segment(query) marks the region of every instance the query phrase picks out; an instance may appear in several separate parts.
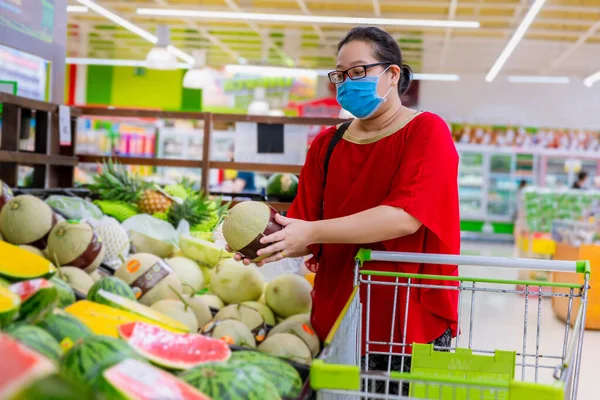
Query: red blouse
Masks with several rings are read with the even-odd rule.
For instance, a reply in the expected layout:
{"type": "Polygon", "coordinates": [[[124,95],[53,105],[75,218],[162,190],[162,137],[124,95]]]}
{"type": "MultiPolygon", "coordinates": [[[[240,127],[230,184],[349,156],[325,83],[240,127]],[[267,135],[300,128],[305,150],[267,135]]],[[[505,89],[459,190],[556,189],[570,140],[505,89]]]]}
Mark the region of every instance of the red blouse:
{"type": "MultiPolygon", "coordinates": [[[[311,221],[348,216],[381,205],[386,205],[401,208],[424,224],[415,234],[381,242],[361,245],[345,244],[324,244],[320,259],[316,260],[321,246],[311,246],[313,265],[318,268],[313,293],[312,325],[321,339],[325,339],[348,299],[353,287],[354,269],[354,258],[359,248],[404,252],[460,254],[460,227],[457,176],[459,158],[447,125],[440,117],[431,113],[418,113],[391,132],[383,132],[377,137],[367,140],[354,139],[348,132],[335,148],[330,160],[326,189],[323,194],[323,165],[329,143],[337,128],[332,127],[319,134],[310,147],[301,175],[297,196],[289,211],[289,217],[311,221]]],[[[428,343],[439,337],[450,327],[456,335],[458,294],[456,290],[410,288],[406,343],[428,343]]],[[[393,343],[403,342],[406,296],[406,288],[399,288],[396,312],[393,316],[394,287],[373,285],[371,289],[369,340],[389,342],[392,338],[391,323],[395,319],[393,343]]],[[[365,267],[372,270],[457,276],[457,266],[402,263],[369,262],[365,267]]],[[[360,290],[364,316],[366,313],[367,290],[360,290]]],[[[455,286],[452,282],[426,280],[421,283],[455,286]]],[[[369,351],[389,351],[388,346],[371,346],[369,351]]],[[[394,281],[390,278],[372,277],[373,280],[394,281]]],[[[394,353],[401,352],[401,348],[393,348],[394,353]]],[[[366,332],[363,319],[363,338],[366,332]]]]}

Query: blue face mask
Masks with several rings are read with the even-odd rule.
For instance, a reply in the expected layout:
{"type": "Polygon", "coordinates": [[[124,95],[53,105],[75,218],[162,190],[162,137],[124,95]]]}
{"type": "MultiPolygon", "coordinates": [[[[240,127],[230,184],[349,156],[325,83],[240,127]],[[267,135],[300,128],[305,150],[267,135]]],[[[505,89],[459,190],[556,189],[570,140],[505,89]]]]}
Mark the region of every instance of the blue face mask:
{"type": "Polygon", "coordinates": [[[343,108],[354,116],[361,119],[367,118],[373,115],[385,101],[393,86],[388,91],[383,97],[379,96],[377,92],[379,77],[385,73],[390,68],[388,67],[380,74],[376,76],[367,76],[359,80],[352,80],[348,78],[336,87],[337,91],[337,101],[343,108]]]}

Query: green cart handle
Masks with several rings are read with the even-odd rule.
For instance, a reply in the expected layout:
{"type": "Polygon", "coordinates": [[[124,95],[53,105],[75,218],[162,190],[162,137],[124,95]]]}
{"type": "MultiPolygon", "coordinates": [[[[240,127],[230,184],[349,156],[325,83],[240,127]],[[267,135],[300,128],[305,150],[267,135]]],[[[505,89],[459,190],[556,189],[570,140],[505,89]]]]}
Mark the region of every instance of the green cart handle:
{"type": "Polygon", "coordinates": [[[426,264],[461,265],[520,269],[577,273],[584,274],[591,272],[589,261],[569,261],[515,258],[501,257],[477,256],[451,255],[398,252],[375,251],[363,248],[358,251],[356,258],[357,263],[361,266],[366,262],[374,261],[393,262],[400,262],[426,264]]]}

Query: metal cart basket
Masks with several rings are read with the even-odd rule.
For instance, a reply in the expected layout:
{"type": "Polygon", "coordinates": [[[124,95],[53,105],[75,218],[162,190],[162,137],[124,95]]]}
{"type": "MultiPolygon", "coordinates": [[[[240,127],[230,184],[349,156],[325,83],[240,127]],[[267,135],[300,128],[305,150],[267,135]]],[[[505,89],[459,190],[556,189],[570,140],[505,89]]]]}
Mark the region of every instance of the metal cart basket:
{"type": "Polygon", "coordinates": [[[388,399],[501,400],[555,400],[576,399],[583,341],[590,270],[588,262],[561,261],[406,253],[361,250],[356,257],[355,283],[352,293],[328,338],[321,356],[311,366],[311,385],[317,392],[318,399],[388,399]],[[458,291],[458,335],[446,346],[406,343],[407,324],[403,324],[401,336],[393,322],[387,342],[370,337],[369,315],[375,311],[371,306],[372,294],[384,286],[393,288],[392,321],[397,321],[399,313],[407,322],[410,311],[408,298],[411,292],[420,288],[458,291]],[[459,277],[366,270],[369,261],[413,263],[427,268],[426,264],[459,265],[478,277],[459,277]],[[499,279],[500,272],[521,269],[579,273],[584,276],[584,284],[499,279]],[[568,297],[568,314],[566,324],[554,318],[549,301],[553,297],[568,297]],[[369,357],[386,356],[386,371],[369,369],[369,357]],[[406,368],[405,358],[411,361],[406,368]]]}

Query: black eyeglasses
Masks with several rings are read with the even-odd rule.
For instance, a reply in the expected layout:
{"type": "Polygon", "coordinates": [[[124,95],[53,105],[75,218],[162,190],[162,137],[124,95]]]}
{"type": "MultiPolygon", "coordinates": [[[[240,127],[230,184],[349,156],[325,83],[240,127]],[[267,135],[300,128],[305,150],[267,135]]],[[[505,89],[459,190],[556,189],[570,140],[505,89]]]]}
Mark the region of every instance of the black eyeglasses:
{"type": "Polygon", "coordinates": [[[333,71],[328,74],[329,80],[334,84],[340,84],[344,82],[347,75],[351,80],[359,80],[365,78],[367,75],[367,70],[373,67],[384,65],[391,65],[391,62],[381,62],[377,63],[365,65],[355,66],[344,71],[333,71]]]}

